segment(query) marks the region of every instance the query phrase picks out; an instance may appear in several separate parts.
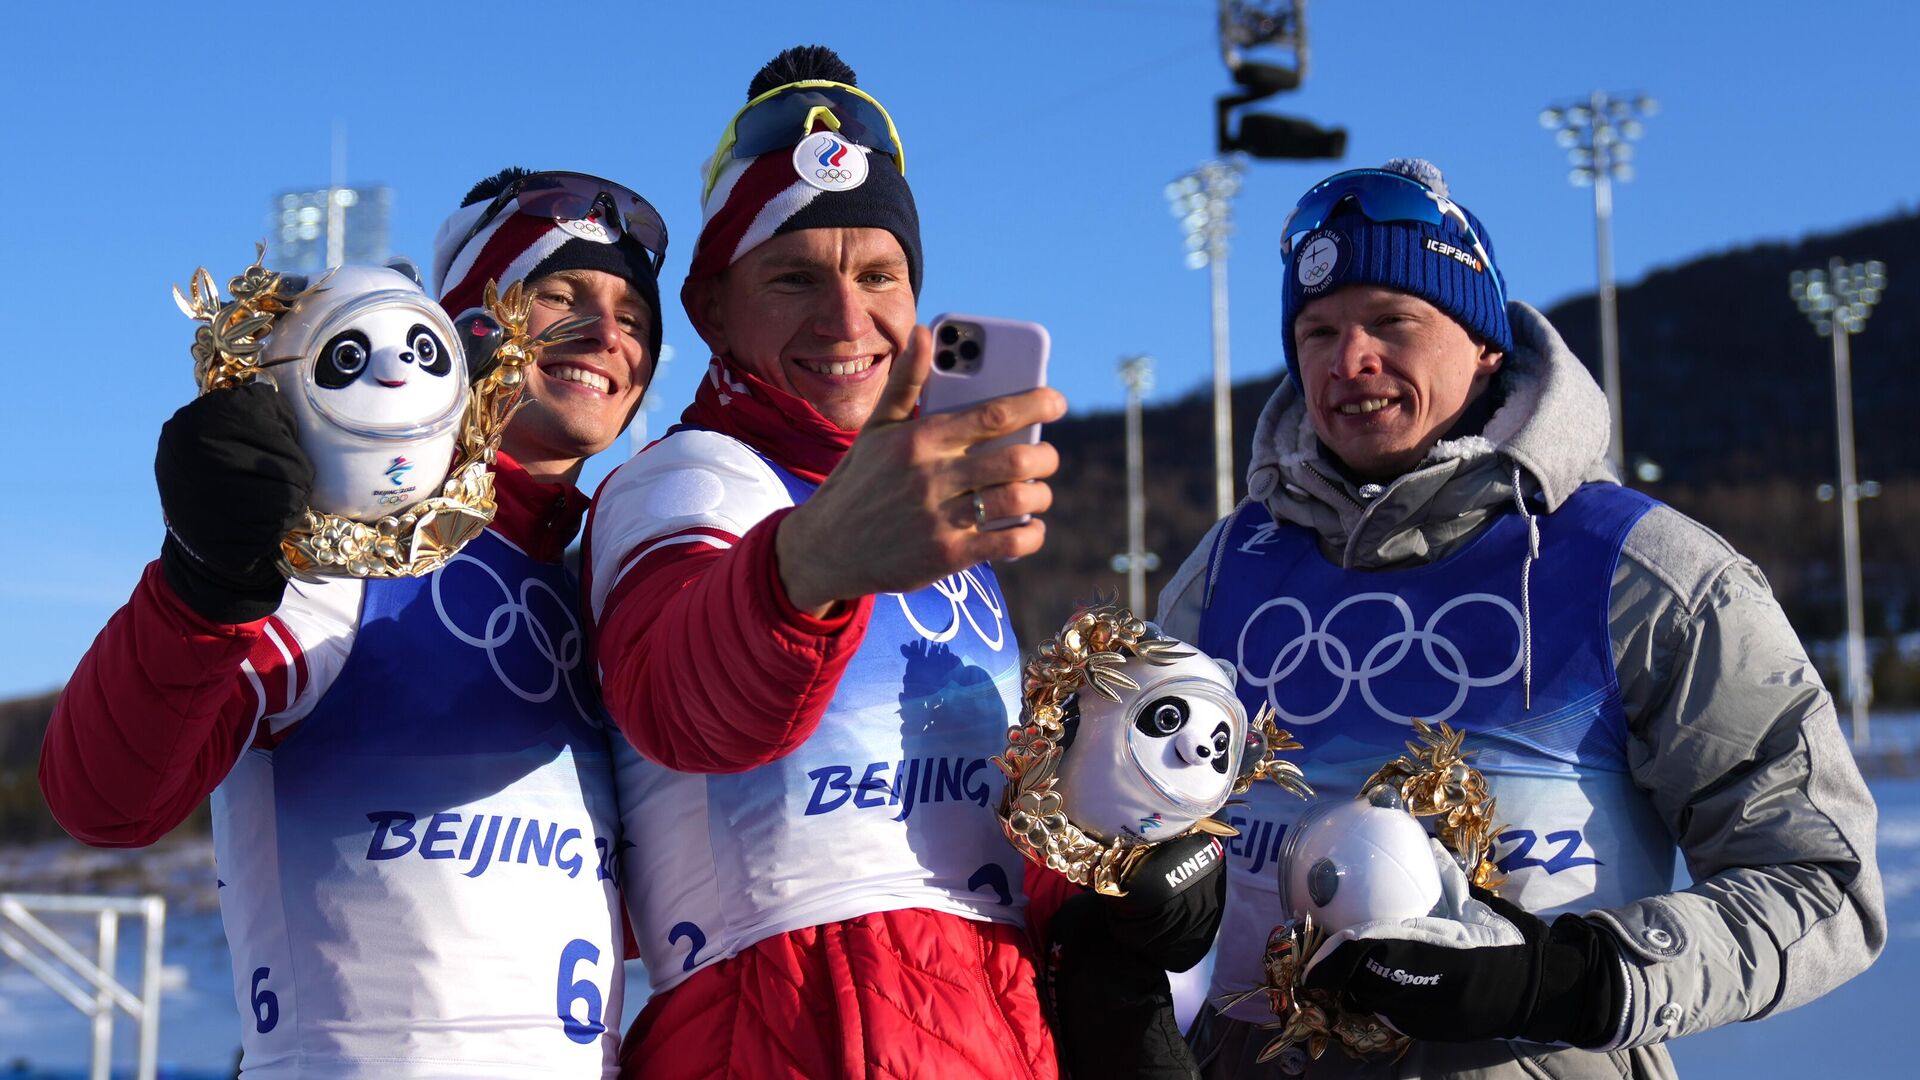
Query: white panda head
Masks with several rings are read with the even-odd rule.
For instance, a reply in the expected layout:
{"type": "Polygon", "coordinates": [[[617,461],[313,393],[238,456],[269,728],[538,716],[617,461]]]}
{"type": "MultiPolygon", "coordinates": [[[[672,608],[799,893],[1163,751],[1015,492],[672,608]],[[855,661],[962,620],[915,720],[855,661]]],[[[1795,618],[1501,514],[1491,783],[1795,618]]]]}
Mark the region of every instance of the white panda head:
{"type": "Polygon", "coordinates": [[[1278,862],[1281,906],[1287,918],[1295,921],[1309,915],[1330,935],[1361,923],[1385,919],[1405,919],[1428,915],[1442,898],[1441,880],[1427,832],[1388,788],[1379,789],[1391,798],[1326,800],[1309,807],[1287,832],[1278,862]]]}
{"type": "Polygon", "coordinates": [[[1128,746],[1134,760],[1149,781],[1177,801],[1196,807],[1219,808],[1236,778],[1246,741],[1247,722],[1245,710],[1210,659],[1200,658],[1201,664],[1177,664],[1175,669],[1149,669],[1144,674],[1159,674],[1159,679],[1144,680],[1129,709],[1128,746]]]}
{"type": "Polygon", "coordinates": [[[469,396],[467,366],[456,331],[443,310],[407,275],[390,268],[340,267],[298,295],[288,311],[276,318],[262,364],[294,410],[303,448],[312,460],[316,474],[312,508],[361,521],[398,513],[437,492],[451,462],[458,425],[469,396]]]}
{"type": "Polygon", "coordinates": [[[311,398],[319,411],[344,429],[386,434],[432,426],[459,400],[463,380],[453,373],[462,365],[446,332],[416,306],[387,303],[358,312],[349,324],[338,326],[311,358],[311,398]]]}
{"type": "Polygon", "coordinates": [[[1069,738],[1065,740],[1060,773],[1066,815],[1081,829],[1102,842],[1122,835],[1147,842],[1170,838],[1220,809],[1230,794],[1248,752],[1248,714],[1234,693],[1230,671],[1196,650],[1167,664],[1130,656],[1118,669],[1140,686],[1124,693],[1117,702],[1085,688],[1067,702],[1069,738]]]}

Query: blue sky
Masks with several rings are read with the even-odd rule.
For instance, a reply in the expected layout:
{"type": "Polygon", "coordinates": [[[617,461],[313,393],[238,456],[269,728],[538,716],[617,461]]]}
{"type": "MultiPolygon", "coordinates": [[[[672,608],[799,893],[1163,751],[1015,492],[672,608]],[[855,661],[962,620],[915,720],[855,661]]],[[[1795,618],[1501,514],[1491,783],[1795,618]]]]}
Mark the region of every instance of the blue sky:
{"type": "MultiPolygon", "coordinates": [[[[712,3],[697,4],[326,4],[292,16],[266,4],[26,5],[8,14],[10,61],[0,70],[7,166],[0,170],[0,321],[15,337],[0,411],[0,449],[13,466],[0,481],[0,696],[56,687],[157,550],[161,529],[150,464],[159,423],[191,395],[189,330],[167,291],[205,263],[223,280],[249,259],[272,192],[327,182],[334,124],[348,133],[348,181],[394,187],[393,248],[426,264],[432,232],[472,182],[508,163],[598,172],[627,182],[656,202],[674,233],[666,276],[666,339],[677,354],[656,382],[655,432],[687,402],[706,357],[673,300],[697,231],[697,170],[761,62],[790,43],[837,46],[900,124],[923,221],[928,270],[921,314],[960,310],[1044,321],[1053,332],[1053,377],[1078,411],[1118,407],[1114,362],[1131,352],[1155,355],[1162,398],[1198,388],[1208,379],[1206,274],[1187,270],[1161,187],[1211,153],[1212,96],[1228,85],[1214,42],[1213,0],[920,0],[892,3],[712,3]]],[[[1513,294],[1543,306],[1592,287],[1590,194],[1567,184],[1565,157],[1535,120],[1541,107],[1600,89],[1653,92],[1663,105],[1639,147],[1637,180],[1617,190],[1616,257],[1622,280],[1708,252],[1853,224],[1920,203],[1910,55],[1920,16],[1900,3],[1473,3],[1317,0],[1311,7],[1312,65],[1306,87],[1264,107],[1350,128],[1343,163],[1255,163],[1240,198],[1231,268],[1234,372],[1247,378],[1279,368],[1277,231],[1298,193],[1333,170],[1414,154],[1441,164],[1458,199],[1487,221],[1513,294]]],[[[606,454],[586,474],[589,490],[614,462],[606,454]]]]}

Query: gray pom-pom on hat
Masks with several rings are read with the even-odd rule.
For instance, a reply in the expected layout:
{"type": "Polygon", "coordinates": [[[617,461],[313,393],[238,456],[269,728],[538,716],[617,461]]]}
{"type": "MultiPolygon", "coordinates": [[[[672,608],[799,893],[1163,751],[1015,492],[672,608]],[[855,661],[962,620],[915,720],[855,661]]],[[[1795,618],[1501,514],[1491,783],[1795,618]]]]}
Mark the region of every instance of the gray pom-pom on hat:
{"type": "Polygon", "coordinates": [[[1382,170],[1409,177],[1423,184],[1441,196],[1450,198],[1450,192],[1439,167],[1430,161],[1420,158],[1395,158],[1389,160],[1381,166],[1382,170]]]}

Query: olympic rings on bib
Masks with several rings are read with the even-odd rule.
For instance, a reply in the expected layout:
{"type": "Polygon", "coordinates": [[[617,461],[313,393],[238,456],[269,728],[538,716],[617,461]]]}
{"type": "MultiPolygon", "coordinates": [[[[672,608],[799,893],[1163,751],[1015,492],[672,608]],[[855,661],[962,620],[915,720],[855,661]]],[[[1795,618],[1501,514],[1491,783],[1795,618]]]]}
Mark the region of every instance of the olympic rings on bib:
{"type": "Polygon", "coordinates": [[[1464,707],[1470,690],[1504,684],[1521,671],[1523,660],[1521,645],[1525,630],[1521,613],[1508,599],[1489,593],[1468,593],[1445,602],[1419,627],[1406,600],[1392,593],[1374,592],[1352,595],[1334,606],[1317,625],[1305,603],[1293,597],[1279,597],[1261,604],[1248,618],[1238,636],[1236,664],[1242,679],[1262,688],[1283,722],[1296,725],[1315,725],[1337,712],[1356,685],[1369,709],[1380,719],[1411,726],[1413,717],[1387,708],[1376,697],[1372,680],[1395,672],[1409,657],[1416,642],[1431,673],[1455,689],[1450,702],[1438,709],[1423,709],[1416,714],[1432,724],[1447,720],[1464,707]],[[1471,604],[1490,604],[1511,619],[1516,634],[1512,662],[1496,673],[1478,676],[1468,671],[1463,649],[1435,628],[1447,614],[1471,604]],[[1356,605],[1385,602],[1400,616],[1401,628],[1365,648],[1357,667],[1353,657],[1362,646],[1342,640],[1329,629],[1336,617],[1356,605]],[[1332,701],[1319,711],[1302,714],[1290,711],[1278,700],[1277,687],[1306,663],[1312,655],[1326,672],[1341,683],[1332,701]],[[1300,621],[1301,632],[1284,643],[1264,665],[1264,672],[1249,666],[1248,636],[1266,613],[1280,611],[1290,612],[1300,621]]]}

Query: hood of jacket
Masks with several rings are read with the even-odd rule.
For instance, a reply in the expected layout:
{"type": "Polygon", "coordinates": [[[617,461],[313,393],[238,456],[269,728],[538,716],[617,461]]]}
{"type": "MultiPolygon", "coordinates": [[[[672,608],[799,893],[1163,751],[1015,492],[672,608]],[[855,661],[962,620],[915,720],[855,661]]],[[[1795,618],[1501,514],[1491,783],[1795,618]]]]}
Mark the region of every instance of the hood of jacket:
{"type": "Polygon", "coordinates": [[[1356,484],[1343,477],[1313,431],[1302,392],[1290,379],[1282,382],[1264,408],[1256,426],[1247,481],[1249,497],[1264,504],[1277,522],[1311,528],[1329,558],[1348,569],[1381,569],[1436,560],[1502,508],[1517,508],[1516,482],[1532,513],[1553,512],[1584,482],[1617,479],[1608,463],[1609,412],[1603,392],[1544,316],[1517,300],[1508,306],[1516,347],[1505,358],[1493,388],[1503,399],[1479,434],[1438,442],[1418,466],[1387,484],[1356,484]]]}

